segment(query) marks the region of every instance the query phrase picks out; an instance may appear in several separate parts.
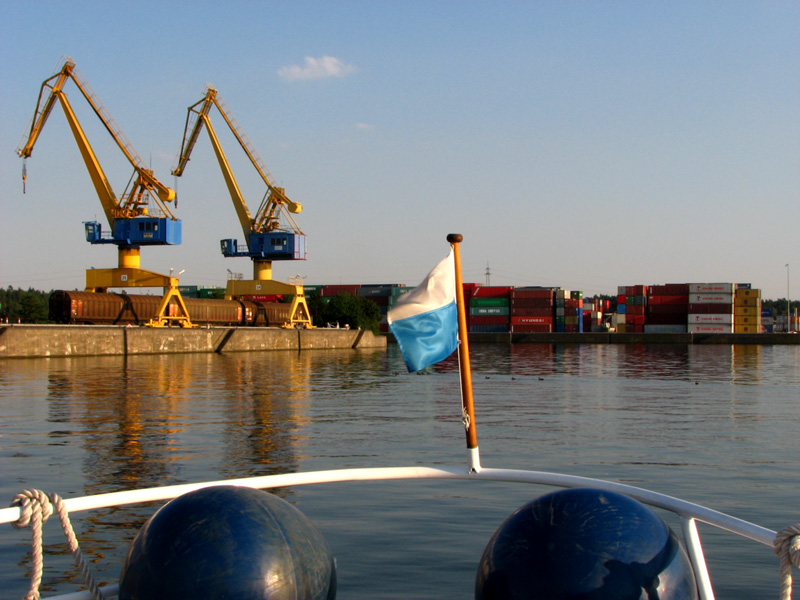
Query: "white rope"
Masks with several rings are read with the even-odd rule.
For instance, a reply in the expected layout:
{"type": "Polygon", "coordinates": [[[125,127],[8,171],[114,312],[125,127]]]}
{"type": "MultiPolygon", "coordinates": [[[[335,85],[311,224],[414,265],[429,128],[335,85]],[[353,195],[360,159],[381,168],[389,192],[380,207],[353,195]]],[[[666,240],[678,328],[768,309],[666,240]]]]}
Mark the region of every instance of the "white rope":
{"type": "Polygon", "coordinates": [[[33,559],[30,589],[22,600],[39,600],[40,596],[39,588],[42,580],[43,568],[42,526],[53,513],[54,509],[58,514],[69,547],[75,561],[94,600],[103,600],[104,597],[93,577],[79,547],[65,504],[58,494],[52,494],[48,495],[39,490],[25,490],[14,497],[11,506],[19,506],[21,514],[19,519],[13,523],[13,527],[20,528],[30,526],[32,530],[32,555],[33,559]]]}
{"type": "Polygon", "coordinates": [[[776,554],[779,556],[781,568],[781,600],[791,600],[792,592],[792,565],[800,567],[800,524],[787,527],[778,532],[773,543],[776,554]]]}

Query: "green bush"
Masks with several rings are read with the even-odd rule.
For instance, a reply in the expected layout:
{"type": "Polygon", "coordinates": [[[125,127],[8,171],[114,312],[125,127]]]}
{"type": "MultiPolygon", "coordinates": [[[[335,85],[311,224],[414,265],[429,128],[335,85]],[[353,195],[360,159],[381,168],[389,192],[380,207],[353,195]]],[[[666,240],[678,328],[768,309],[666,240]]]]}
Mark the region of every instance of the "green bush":
{"type": "Polygon", "coordinates": [[[320,327],[337,324],[341,327],[349,326],[349,328],[370,330],[374,333],[379,333],[379,326],[381,315],[379,306],[366,298],[344,293],[331,297],[321,297],[318,292],[314,292],[307,299],[314,325],[320,327]]]}

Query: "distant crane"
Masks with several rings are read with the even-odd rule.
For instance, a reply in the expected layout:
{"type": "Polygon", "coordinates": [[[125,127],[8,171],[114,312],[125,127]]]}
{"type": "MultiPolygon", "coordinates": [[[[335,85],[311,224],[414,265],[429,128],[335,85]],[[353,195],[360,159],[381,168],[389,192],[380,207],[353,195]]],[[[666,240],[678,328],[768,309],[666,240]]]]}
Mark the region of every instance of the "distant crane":
{"type": "Polygon", "coordinates": [[[177,177],[183,174],[202,128],[206,128],[244,234],[247,246],[240,246],[236,239],[223,239],[220,243],[222,254],[227,257],[249,257],[253,263],[253,278],[249,280],[228,278],[225,299],[254,295],[289,295],[293,296],[288,327],[313,327],[301,282],[285,283],[272,280],[272,260],[304,260],[306,256],[305,236],[292,216],[302,211],[302,205],[291,200],[286,196],[285,189],[276,185],[262,160],[213,86],[208,85],[200,101],[188,107],[183,143],[172,174],[177,177]],[[215,106],[266,186],[266,190],[254,217],[250,212],[208,115],[215,106]]]}
{"type": "MultiPolygon", "coordinates": [[[[62,66],[53,75],[42,83],[37,104],[28,135],[17,149],[17,154],[24,159],[30,158],[34,146],[56,102],[62,107],[108,221],[110,233],[103,232],[100,222],[94,221],[85,222],[86,240],[93,244],[114,244],[118,246],[118,268],[90,269],[86,271],[86,292],[103,292],[112,287],[161,287],[166,289],[157,317],[148,324],[159,327],[176,322],[182,326],[192,326],[185,304],[178,290],[178,278],[140,269],[140,246],[145,245],[172,245],[181,243],[181,223],[169,209],[168,204],[175,200],[175,192],[156,179],[152,171],[146,168],[141,159],[77,69],[73,60],[65,56],[62,66]],[[71,78],[133,167],[134,172],[123,194],[118,197],[114,192],[63,90],[64,86],[71,78]],[[171,298],[175,298],[182,314],[168,315],[171,298]]],[[[23,164],[23,186],[26,176],[26,170],[23,164]]]]}

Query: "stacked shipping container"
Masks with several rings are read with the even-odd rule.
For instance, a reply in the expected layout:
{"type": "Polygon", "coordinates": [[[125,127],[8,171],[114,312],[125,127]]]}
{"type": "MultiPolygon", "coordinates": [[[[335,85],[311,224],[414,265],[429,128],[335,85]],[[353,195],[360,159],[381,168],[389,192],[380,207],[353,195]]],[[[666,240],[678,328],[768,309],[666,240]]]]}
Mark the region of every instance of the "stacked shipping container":
{"type": "Polygon", "coordinates": [[[498,287],[486,286],[475,286],[471,294],[471,298],[468,303],[465,296],[465,304],[469,306],[468,331],[487,333],[508,332],[510,323],[510,293],[513,287],[507,286],[498,287]]]}
{"type": "Polygon", "coordinates": [[[748,286],[741,286],[736,288],[734,299],[734,332],[739,333],[761,333],[762,329],[761,312],[761,291],[758,289],[753,289],[748,286]]]}
{"type": "Polygon", "coordinates": [[[646,320],[647,292],[648,285],[635,285],[633,286],[619,286],[617,299],[618,305],[617,331],[621,333],[643,333],[646,320]]]}
{"type": "Polygon", "coordinates": [[[771,333],[775,332],[775,320],[774,309],[762,309],[761,314],[761,318],[762,332],[771,333]]]}
{"type": "Polygon", "coordinates": [[[556,315],[555,319],[556,325],[555,332],[577,333],[583,331],[583,293],[579,291],[572,291],[560,289],[556,289],[555,294],[555,299],[556,315]]]}
{"type": "Polygon", "coordinates": [[[689,284],[667,284],[665,285],[652,285],[647,288],[646,319],[644,327],[644,332],[661,333],[685,333],[687,329],[689,294],[689,284]]]}
{"type": "Polygon", "coordinates": [[[511,311],[510,324],[512,333],[549,333],[553,331],[554,317],[554,290],[550,288],[513,288],[510,293],[510,307],[511,311]]]}
{"type": "Polygon", "coordinates": [[[692,333],[733,333],[733,311],[734,283],[691,283],[689,287],[689,310],[687,320],[687,332],[692,333]]]}
{"type": "MultiPolygon", "coordinates": [[[[771,313],[762,317],[761,292],[748,284],[715,283],[619,286],[616,311],[611,324],[619,333],[731,333],[758,333],[772,330],[774,321],[771,313]]],[[[463,285],[469,331],[479,333],[534,333],[600,331],[606,328],[602,316],[613,309],[609,301],[597,299],[584,302],[583,293],[559,288],[496,286],[484,286],[472,283],[463,285]]],[[[346,285],[306,286],[307,294],[316,291],[326,298],[342,293],[366,297],[377,304],[381,311],[381,331],[388,332],[385,315],[399,297],[413,288],[399,284],[379,285],[346,285]]]]}
{"type": "Polygon", "coordinates": [[[597,332],[603,330],[603,303],[605,302],[598,298],[590,300],[584,298],[583,309],[583,332],[597,332]]]}

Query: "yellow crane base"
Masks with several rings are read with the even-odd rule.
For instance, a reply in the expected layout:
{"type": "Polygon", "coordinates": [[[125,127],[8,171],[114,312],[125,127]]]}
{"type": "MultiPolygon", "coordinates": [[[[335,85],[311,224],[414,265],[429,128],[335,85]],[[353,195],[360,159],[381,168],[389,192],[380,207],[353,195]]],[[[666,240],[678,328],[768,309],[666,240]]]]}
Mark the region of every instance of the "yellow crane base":
{"type": "Polygon", "coordinates": [[[293,295],[289,321],[282,326],[285,328],[301,328],[310,329],[314,328],[306,301],[303,286],[285,283],[272,280],[229,280],[226,288],[225,299],[229,300],[252,295],[293,295]]]}
{"type": "Polygon", "coordinates": [[[149,287],[167,288],[155,317],[144,325],[151,327],[170,327],[174,325],[186,328],[196,326],[192,322],[185,303],[177,287],[178,282],[177,278],[141,269],[127,267],[125,268],[91,269],[86,271],[86,292],[105,292],[108,288],[149,287]],[[176,299],[180,311],[179,315],[172,316],[168,314],[169,306],[172,297],[176,299]]]}

